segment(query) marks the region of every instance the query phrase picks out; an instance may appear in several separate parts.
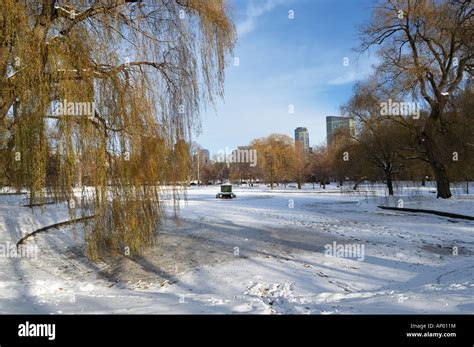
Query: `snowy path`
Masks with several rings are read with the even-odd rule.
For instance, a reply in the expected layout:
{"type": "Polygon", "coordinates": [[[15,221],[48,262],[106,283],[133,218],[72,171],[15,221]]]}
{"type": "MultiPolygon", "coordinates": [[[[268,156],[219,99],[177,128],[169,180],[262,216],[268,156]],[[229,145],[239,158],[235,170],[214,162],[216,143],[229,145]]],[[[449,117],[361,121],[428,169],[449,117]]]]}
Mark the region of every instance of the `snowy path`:
{"type": "MultiPolygon", "coordinates": [[[[35,236],[28,244],[36,244],[40,251],[35,258],[0,257],[0,313],[308,313],[474,313],[474,222],[454,220],[435,216],[405,214],[377,209],[375,200],[358,195],[317,192],[271,192],[263,190],[237,190],[238,198],[230,201],[215,200],[215,188],[194,188],[189,191],[188,202],[181,207],[181,225],[167,223],[156,247],[139,259],[127,260],[111,266],[90,263],[84,257],[81,230],[68,227],[35,236]],[[325,247],[334,243],[364,246],[363,259],[325,256],[325,247]],[[453,247],[457,247],[457,255],[453,255],[453,247]]],[[[19,206],[12,207],[13,197],[0,199],[0,244],[14,241],[32,229],[68,219],[66,211],[56,206],[47,206],[44,213],[19,206]]],[[[426,196],[431,207],[449,210],[451,205],[467,214],[474,207],[474,201],[467,196],[444,203],[426,196]]]]}

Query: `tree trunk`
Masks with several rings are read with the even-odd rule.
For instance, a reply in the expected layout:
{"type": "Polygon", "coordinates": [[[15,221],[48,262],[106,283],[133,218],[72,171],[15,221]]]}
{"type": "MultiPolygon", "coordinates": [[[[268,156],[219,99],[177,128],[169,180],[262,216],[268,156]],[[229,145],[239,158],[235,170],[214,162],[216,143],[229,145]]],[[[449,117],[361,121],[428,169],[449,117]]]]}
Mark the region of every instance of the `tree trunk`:
{"type": "MultiPolygon", "coordinates": [[[[440,164],[440,166],[436,166],[436,170],[433,166],[433,170],[435,171],[436,183],[437,193],[436,197],[438,198],[447,199],[451,197],[452,196],[451,191],[449,187],[449,181],[447,173],[446,175],[446,170],[444,167],[444,165],[440,164]]],[[[437,164],[436,162],[435,165],[437,164]]]]}
{"type": "Polygon", "coordinates": [[[361,177],[358,179],[357,180],[354,186],[353,185],[353,190],[357,190],[358,187],[360,183],[361,183],[366,179],[368,178],[366,176],[362,176],[364,177],[361,177]]]}
{"type": "Polygon", "coordinates": [[[428,149],[427,154],[430,161],[431,166],[434,173],[437,185],[437,198],[441,198],[446,199],[452,196],[450,189],[450,184],[446,169],[443,163],[436,156],[432,154],[428,154],[428,149]]]}
{"type": "Polygon", "coordinates": [[[389,195],[392,196],[394,195],[393,186],[393,182],[392,177],[390,172],[385,172],[386,182],[387,187],[389,192],[389,195]]]}
{"type": "Polygon", "coordinates": [[[270,186],[272,190],[274,188],[273,177],[273,169],[271,166],[270,171],[270,186]]]}
{"type": "Polygon", "coordinates": [[[442,155],[440,150],[435,140],[436,135],[435,134],[436,131],[434,121],[431,114],[430,117],[426,122],[425,128],[422,134],[422,142],[425,150],[427,158],[433,171],[437,185],[437,198],[444,198],[442,199],[450,198],[452,195],[450,189],[450,184],[446,168],[442,160],[442,155]]]}

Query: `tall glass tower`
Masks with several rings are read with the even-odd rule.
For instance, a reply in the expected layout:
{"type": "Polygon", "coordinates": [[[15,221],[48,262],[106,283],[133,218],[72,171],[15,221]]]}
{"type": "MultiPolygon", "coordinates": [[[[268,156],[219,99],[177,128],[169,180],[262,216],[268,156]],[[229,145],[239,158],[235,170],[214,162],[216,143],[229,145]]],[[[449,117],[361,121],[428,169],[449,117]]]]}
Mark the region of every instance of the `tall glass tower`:
{"type": "Polygon", "coordinates": [[[301,142],[302,146],[302,147],[305,151],[309,151],[309,133],[306,127],[299,127],[295,129],[295,143],[297,142],[301,142]]]}
{"type": "Polygon", "coordinates": [[[356,131],[354,119],[350,117],[332,116],[327,116],[326,118],[327,140],[327,144],[330,145],[337,131],[341,129],[346,129],[351,136],[355,136],[356,131]]]}

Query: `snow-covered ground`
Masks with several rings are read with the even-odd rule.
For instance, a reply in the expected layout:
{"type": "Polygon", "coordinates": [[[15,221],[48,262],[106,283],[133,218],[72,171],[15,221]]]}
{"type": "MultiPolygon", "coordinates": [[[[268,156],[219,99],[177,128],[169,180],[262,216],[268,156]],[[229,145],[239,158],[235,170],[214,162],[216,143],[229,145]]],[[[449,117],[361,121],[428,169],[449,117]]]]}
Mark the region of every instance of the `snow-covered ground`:
{"type": "MultiPolygon", "coordinates": [[[[238,198],[233,200],[218,200],[214,198],[219,187],[193,187],[189,189],[187,201],[181,203],[179,223],[171,220],[165,224],[156,245],[142,256],[121,260],[113,264],[91,263],[83,256],[84,244],[80,225],[54,229],[30,238],[24,246],[37,251],[31,258],[0,255],[0,313],[268,313],[301,314],[362,313],[474,313],[474,221],[378,209],[376,205],[397,206],[401,199],[404,207],[435,209],[474,216],[474,195],[463,194],[461,188],[455,190],[455,197],[449,200],[436,199],[432,188],[400,188],[395,198],[384,197],[383,187],[361,186],[358,192],[341,191],[331,185],[325,190],[308,185],[301,191],[291,188],[270,190],[266,187],[234,188],[238,198]]],[[[23,207],[24,199],[17,196],[0,196],[0,245],[13,245],[24,235],[40,227],[70,219],[64,205],[46,205],[43,209],[23,207]]]]}

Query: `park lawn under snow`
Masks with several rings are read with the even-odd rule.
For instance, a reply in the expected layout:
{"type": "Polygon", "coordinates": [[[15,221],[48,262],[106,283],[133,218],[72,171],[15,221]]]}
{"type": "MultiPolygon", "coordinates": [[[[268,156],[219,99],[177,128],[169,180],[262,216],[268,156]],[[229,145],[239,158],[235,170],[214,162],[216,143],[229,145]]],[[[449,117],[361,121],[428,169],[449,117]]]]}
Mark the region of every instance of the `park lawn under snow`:
{"type": "MultiPolygon", "coordinates": [[[[382,187],[360,187],[357,193],[342,192],[331,186],[324,190],[307,185],[301,190],[280,187],[272,191],[266,187],[234,188],[238,198],[233,200],[214,199],[219,187],[191,187],[186,200],[181,203],[179,224],[166,223],[155,247],[139,259],[127,260],[111,270],[111,265],[90,263],[83,255],[84,247],[81,225],[59,228],[30,238],[24,246],[37,247],[37,256],[30,258],[0,257],[0,313],[266,313],[299,314],[364,313],[474,313],[474,221],[378,209],[377,205],[396,206],[401,198],[405,207],[432,209],[474,216],[474,195],[462,194],[462,189],[455,190],[456,196],[448,201],[436,199],[432,188],[400,188],[396,197],[385,198],[382,187]],[[344,257],[327,255],[328,246],[352,245],[360,252],[344,257]]],[[[0,196],[0,245],[14,245],[21,237],[41,227],[70,219],[64,205],[46,205],[44,209],[23,207],[24,198],[16,196],[0,196]]]]}

